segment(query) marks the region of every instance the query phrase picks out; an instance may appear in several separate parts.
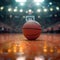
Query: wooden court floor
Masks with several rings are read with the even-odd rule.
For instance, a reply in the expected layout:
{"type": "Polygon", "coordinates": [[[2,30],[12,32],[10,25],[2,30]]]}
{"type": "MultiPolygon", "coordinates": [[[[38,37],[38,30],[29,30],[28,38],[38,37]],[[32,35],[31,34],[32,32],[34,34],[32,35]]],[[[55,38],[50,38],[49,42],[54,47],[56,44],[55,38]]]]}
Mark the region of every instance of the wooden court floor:
{"type": "Polygon", "coordinates": [[[34,40],[30,41],[25,38],[23,34],[0,34],[0,60],[60,60],[60,34],[41,34],[40,37],[36,40],[34,40]]]}

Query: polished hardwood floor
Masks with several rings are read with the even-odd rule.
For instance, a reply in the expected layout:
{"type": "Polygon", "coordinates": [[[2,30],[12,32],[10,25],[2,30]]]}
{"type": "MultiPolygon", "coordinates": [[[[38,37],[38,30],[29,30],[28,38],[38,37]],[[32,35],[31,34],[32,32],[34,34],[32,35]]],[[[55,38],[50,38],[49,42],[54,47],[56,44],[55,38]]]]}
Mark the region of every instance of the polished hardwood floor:
{"type": "Polygon", "coordinates": [[[0,34],[0,60],[60,60],[60,34],[41,34],[39,38],[37,40],[33,40],[31,41],[26,39],[23,34],[0,34]]]}

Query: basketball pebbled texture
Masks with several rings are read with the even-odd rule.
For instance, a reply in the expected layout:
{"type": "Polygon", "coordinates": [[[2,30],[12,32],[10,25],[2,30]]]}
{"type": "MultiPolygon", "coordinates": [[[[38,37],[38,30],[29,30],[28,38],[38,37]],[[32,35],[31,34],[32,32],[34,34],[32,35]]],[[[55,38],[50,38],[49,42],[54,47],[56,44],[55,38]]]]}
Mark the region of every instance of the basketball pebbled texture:
{"type": "Polygon", "coordinates": [[[35,40],[40,36],[41,32],[41,25],[36,21],[31,20],[27,22],[23,25],[22,31],[25,37],[29,40],[35,40]]]}

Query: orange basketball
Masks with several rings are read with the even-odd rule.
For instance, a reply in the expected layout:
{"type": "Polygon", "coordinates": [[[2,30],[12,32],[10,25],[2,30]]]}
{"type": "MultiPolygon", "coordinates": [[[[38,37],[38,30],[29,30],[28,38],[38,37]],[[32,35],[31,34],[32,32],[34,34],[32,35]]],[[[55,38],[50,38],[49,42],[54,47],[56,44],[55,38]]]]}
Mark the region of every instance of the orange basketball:
{"type": "Polygon", "coordinates": [[[40,36],[41,32],[41,26],[38,22],[31,20],[27,22],[23,25],[23,26],[22,30],[25,37],[30,40],[35,40],[40,36]]]}

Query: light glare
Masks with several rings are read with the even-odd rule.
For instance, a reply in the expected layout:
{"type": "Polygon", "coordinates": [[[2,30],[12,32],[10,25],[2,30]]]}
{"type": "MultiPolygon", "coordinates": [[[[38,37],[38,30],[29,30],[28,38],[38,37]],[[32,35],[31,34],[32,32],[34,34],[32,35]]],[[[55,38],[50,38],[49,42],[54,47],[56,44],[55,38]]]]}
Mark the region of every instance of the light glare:
{"type": "Polygon", "coordinates": [[[28,12],[32,12],[31,8],[30,10],[29,8],[28,12]]]}
{"type": "Polygon", "coordinates": [[[20,9],[20,12],[23,12],[23,9],[20,9]]]}
{"type": "Polygon", "coordinates": [[[26,0],[16,0],[16,2],[26,2],[26,0]]]}
{"type": "Polygon", "coordinates": [[[41,12],[41,10],[39,9],[37,9],[37,12],[41,12]]]}
{"type": "Polygon", "coordinates": [[[50,11],[53,11],[53,8],[50,8],[50,11]]]}
{"type": "Polygon", "coordinates": [[[14,12],[17,12],[17,9],[14,9],[14,12]]]}
{"type": "Polygon", "coordinates": [[[0,9],[3,10],[4,8],[5,7],[1,7],[0,9]]]}
{"type": "Polygon", "coordinates": [[[48,3],[51,5],[52,5],[52,2],[48,3]]]}
{"type": "Polygon", "coordinates": [[[44,0],[34,0],[34,2],[38,2],[42,3],[44,0]]]}
{"type": "Polygon", "coordinates": [[[59,10],[59,7],[56,7],[56,10],[59,10]]]}
{"type": "Polygon", "coordinates": [[[44,12],[47,12],[47,9],[44,9],[44,12]]]}
{"type": "Polygon", "coordinates": [[[13,10],[11,9],[10,7],[8,10],[9,12],[13,10]]]}

